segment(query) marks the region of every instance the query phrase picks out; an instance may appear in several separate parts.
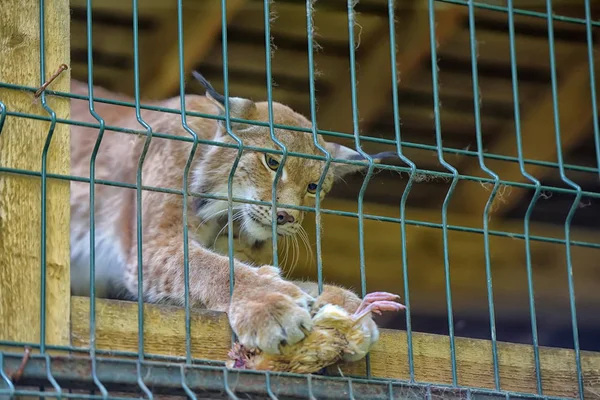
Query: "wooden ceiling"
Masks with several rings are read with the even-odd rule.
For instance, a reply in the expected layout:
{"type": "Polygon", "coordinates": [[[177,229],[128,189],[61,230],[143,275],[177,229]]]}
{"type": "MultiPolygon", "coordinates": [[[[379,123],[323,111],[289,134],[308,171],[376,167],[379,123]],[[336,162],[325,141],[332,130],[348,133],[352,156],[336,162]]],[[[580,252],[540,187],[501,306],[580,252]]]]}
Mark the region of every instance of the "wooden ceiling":
{"type": "MultiPolygon", "coordinates": [[[[568,167],[565,174],[585,191],[600,193],[599,162],[594,135],[586,25],[564,20],[585,18],[584,0],[554,1],[553,14],[568,17],[554,19],[553,30],[558,82],[561,145],[565,162],[576,167],[568,167]]],[[[480,168],[474,108],[468,8],[459,1],[435,2],[435,16],[441,133],[444,159],[462,175],[490,177],[480,168]]],[[[429,12],[426,1],[396,0],[395,9],[400,131],[405,155],[424,171],[448,171],[440,162],[437,150],[431,64],[429,12]]],[[[517,156],[507,13],[476,6],[475,18],[482,146],[486,166],[507,181],[527,183],[517,163],[498,160],[489,155],[517,156]]],[[[355,6],[355,51],[361,146],[367,151],[395,150],[396,130],[392,94],[393,90],[387,0],[359,0],[355,6]]],[[[520,125],[525,159],[557,162],[547,21],[543,16],[517,14],[515,19],[520,125]]],[[[318,129],[353,134],[347,3],[340,0],[314,1],[316,91],[318,129]]],[[[305,0],[276,0],[270,5],[273,98],[310,117],[310,96],[307,45],[307,13],[305,0]]],[[[162,98],[179,94],[179,70],[177,46],[177,2],[173,0],[139,0],[139,44],[141,93],[143,98],[162,98]]],[[[229,94],[260,100],[267,99],[264,1],[260,0],[227,0],[229,94]]],[[[124,93],[134,93],[132,7],[130,1],[108,0],[92,2],[94,83],[124,93]]],[[[183,1],[184,63],[188,92],[201,92],[199,86],[188,77],[192,68],[201,71],[219,91],[223,89],[223,68],[220,0],[183,1]]],[[[440,222],[442,206],[452,180],[421,172],[407,197],[407,219],[440,222]]],[[[478,182],[460,180],[449,201],[449,224],[480,228],[490,188],[478,182]]],[[[397,217],[409,175],[380,170],[371,180],[365,194],[366,208],[397,217]]],[[[562,237],[565,218],[576,196],[546,191],[532,213],[533,235],[562,237]]],[[[502,186],[489,222],[498,229],[512,229],[511,234],[522,234],[522,221],[534,191],[502,186]]],[[[483,259],[452,271],[453,282],[471,282],[476,275],[482,280],[459,289],[457,312],[486,320],[486,309],[471,304],[487,305],[483,259]]],[[[72,0],[72,78],[87,80],[86,0],[72,0]]],[[[573,221],[574,237],[599,244],[600,198],[583,195],[573,221]]],[[[371,281],[380,289],[402,291],[401,259],[380,260],[374,255],[382,249],[371,247],[369,268],[376,270],[371,281]],[[390,268],[394,268],[397,278],[390,278],[390,268]]],[[[424,292],[414,304],[416,315],[445,315],[443,279],[429,286],[426,272],[416,284],[424,292]],[[433,297],[442,301],[433,308],[433,297]]],[[[344,207],[356,210],[356,198],[365,176],[358,174],[334,190],[329,208],[344,207]]],[[[579,280],[600,284],[598,253],[586,248],[580,255],[579,280]]],[[[548,186],[567,187],[557,168],[527,163],[526,170],[548,186]]],[[[411,264],[438,265],[436,274],[443,278],[443,255],[435,261],[423,259],[418,253],[430,252],[433,245],[426,240],[409,251],[411,264]]],[[[496,255],[519,253],[508,259],[524,280],[523,242],[496,246],[496,255]]],[[[353,231],[351,241],[327,237],[333,250],[324,250],[324,259],[336,264],[347,247],[355,246],[359,234],[353,231]]],[[[449,244],[454,258],[483,252],[481,235],[467,246],[449,244]]],[[[577,295],[590,313],[600,307],[600,300],[591,286],[577,295]]],[[[553,279],[566,280],[564,249],[553,259],[542,261],[555,266],[553,279]]],[[[545,13],[545,2],[514,0],[515,6],[531,14],[545,13]]],[[[524,285],[519,285],[519,303],[506,309],[507,320],[519,304],[521,322],[528,318],[524,285]]],[[[591,32],[596,76],[600,76],[599,29],[595,26],[591,32]]],[[[389,232],[400,245],[399,224],[380,224],[370,230],[375,235],[389,232]]],[[[357,285],[356,259],[352,273],[331,272],[331,277],[345,284],[357,285]]],[[[512,273],[507,274],[495,294],[510,303],[512,273]]],[[[591,1],[592,20],[600,19],[600,1],[591,1]]],[[[551,283],[535,292],[553,296],[551,283]]],[[[560,308],[568,312],[565,287],[560,308]]],[[[482,1],[478,4],[504,5],[506,1],[482,1]]],[[[353,146],[353,140],[329,138],[353,146]]],[[[563,328],[570,318],[566,314],[560,320],[563,328]]],[[[298,273],[311,273],[301,267],[298,273]]]]}

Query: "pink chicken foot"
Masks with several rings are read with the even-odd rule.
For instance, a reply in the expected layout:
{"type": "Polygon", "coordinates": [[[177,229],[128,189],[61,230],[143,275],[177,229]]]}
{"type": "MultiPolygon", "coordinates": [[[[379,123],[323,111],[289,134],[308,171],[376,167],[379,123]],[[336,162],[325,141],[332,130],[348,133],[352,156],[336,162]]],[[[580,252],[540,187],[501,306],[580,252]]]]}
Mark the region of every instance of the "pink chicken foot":
{"type": "Polygon", "coordinates": [[[358,308],[353,315],[353,320],[358,321],[371,312],[381,315],[383,311],[398,311],[407,308],[402,304],[392,300],[398,300],[401,296],[385,292],[374,292],[366,295],[358,308]]]}

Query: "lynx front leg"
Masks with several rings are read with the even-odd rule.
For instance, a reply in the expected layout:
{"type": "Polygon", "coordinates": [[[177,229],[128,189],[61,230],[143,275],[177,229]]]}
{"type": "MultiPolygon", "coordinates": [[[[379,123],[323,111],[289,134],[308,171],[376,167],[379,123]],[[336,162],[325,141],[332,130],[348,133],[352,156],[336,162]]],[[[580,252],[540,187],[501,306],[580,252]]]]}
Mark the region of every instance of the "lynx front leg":
{"type": "MultiPolygon", "coordinates": [[[[235,285],[230,302],[229,271],[229,258],[205,249],[192,242],[189,247],[189,278],[190,300],[192,305],[202,304],[210,310],[227,312],[232,328],[239,338],[242,345],[249,347],[257,347],[266,352],[278,353],[279,344],[284,343],[294,344],[303,339],[305,335],[312,327],[309,311],[313,301],[312,297],[301,290],[297,286],[282,279],[275,267],[267,266],[257,268],[235,261],[234,269],[235,285]]],[[[169,241],[160,240],[164,245],[148,243],[144,259],[143,294],[147,301],[154,302],[166,300],[180,304],[184,303],[184,281],[183,250],[178,235],[169,241]]],[[[129,264],[126,285],[133,296],[137,295],[137,259],[129,264]]]]}
{"type": "MultiPolygon", "coordinates": [[[[272,263],[272,244],[268,241],[253,245],[245,242],[238,239],[234,239],[234,258],[242,262],[257,265],[264,265],[272,263]]],[[[229,244],[228,241],[228,236],[225,234],[217,238],[214,245],[214,250],[220,254],[224,255],[228,255],[229,244]]]]}

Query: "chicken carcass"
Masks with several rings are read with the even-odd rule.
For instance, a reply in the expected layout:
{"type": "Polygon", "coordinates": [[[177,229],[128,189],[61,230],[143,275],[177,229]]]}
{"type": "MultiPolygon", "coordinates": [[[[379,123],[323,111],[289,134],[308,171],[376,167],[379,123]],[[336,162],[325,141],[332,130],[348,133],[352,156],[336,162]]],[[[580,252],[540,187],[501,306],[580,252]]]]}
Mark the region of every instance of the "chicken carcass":
{"type": "Polygon", "coordinates": [[[351,360],[357,360],[365,356],[373,343],[371,339],[372,329],[367,329],[362,322],[366,317],[370,318],[372,313],[380,314],[384,311],[397,311],[405,309],[404,305],[395,301],[399,296],[384,292],[374,292],[365,296],[357,310],[352,315],[341,307],[333,304],[327,304],[320,308],[313,318],[313,328],[303,340],[293,345],[280,345],[280,354],[272,354],[263,352],[259,349],[245,347],[238,343],[234,344],[228,355],[230,359],[226,364],[228,368],[262,370],[297,373],[314,373],[343,359],[345,355],[352,355],[351,360]]]}

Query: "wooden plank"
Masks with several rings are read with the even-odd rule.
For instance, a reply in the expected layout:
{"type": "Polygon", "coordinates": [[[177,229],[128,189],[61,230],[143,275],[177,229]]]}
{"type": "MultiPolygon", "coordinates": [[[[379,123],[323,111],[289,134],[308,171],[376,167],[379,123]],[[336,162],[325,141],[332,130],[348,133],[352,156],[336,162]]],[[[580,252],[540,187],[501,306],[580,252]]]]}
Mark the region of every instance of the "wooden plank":
{"type": "MultiPolygon", "coordinates": [[[[478,61],[509,66],[510,62],[510,41],[508,33],[481,30],[476,28],[477,53],[478,61]]],[[[530,37],[518,36],[515,41],[515,49],[517,54],[518,66],[522,68],[549,68],[549,54],[547,37],[530,37]]],[[[470,41],[468,27],[446,44],[440,52],[440,57],[449,56],[470,60],[470,41]]],[[[558,41],[555,42],[555,50],[557,61],[569,55],[573,49],[585,51],[585,42],[578,43],[558,41]]]]}
{"type": "MultiPolygon", "coordinates": [[[[151,73],[146,74],[143,85],[144,97],[151,99],[159,99],[170,95],[178,86],[180,78],[179,69],[179,45],[177,35],[177,19],[172,16],[155,35],[155,40],[149,46],[155,49],[164,49],[154,53],[159,57],[152,57],[157,64],[151,67],[151,73]]],[[[196,6],[193,10],[188,10],[183,22],[183,31],[184,39],[183,58],[184,74],[188,74],[208,54],[221,32],[222,11],[221,2],[220,1],[205,2],[203,7],[196,6]]],[[[228,0],[226,13],[227,21],[231,21],[242,8],[247,0],[228,0]]]]}
{"type": "MultiPolygon", "coordinates": [[[[132,15],[132,2],[116,0],[93,1],[93,11],[98,11],[126,15],[132,15]]],[[[138,11],[140,16],[159,16],[165,11],[172,8],[173,6],[172,2],[166,2],[162,0],[143,0],[138,2],[138,11]]],[[[71,7],[86,9],[87,5],[87,0],[71,0],[71,7]]],[[[184,0],[182,4],[189,4],[190,0],[184,0]]]]}
{"type": "MultiPolygon", "coordinates": [[[[100,86],[120,92],[123,88],[119,86],[120,76],[121,78],[124,71],[100,65],[94,65],[93,74],[94,85],[100,86]]],[[[71,67],[71,77],[82,82],[87,82],[88,72],[87,64],[79,63],[74,63],[71,67]]]]}
{"type": "MultiPolygon", "coordinates": [[[[138,352],[138,307],[136,302],[115,301],[97,298],[96,309],[96,344],[98,349],[117,351],[138,352]]],[[[185,337],[185,316],[184,309],[179,307],[144,304],[144,351],[148,354],[171,356],[185,356],[185,340],[179,340],[185,337]]],[[[191,310],[191,344],[192,356],[212,360],[222,360],[226,358],[230,345],[231,333],[227,319],[223,314],[204,310],[191,310]]],[[[73,346],[89,346],[90,331],[89,298],[72,296],[71,301],[71,338],[73,346]]]]}
{"type": "MultiPolygon", "coordinates": [[[[584,54],[578,53],[571,60],[571,67],[565,70],[566,78],[558,81],[559,87],[558,94],[561,135],[561,147],[564,154],[592,134],[588,130],[593,112],[590,99],[589,68],[584,54]]],[[[550,87],[536,103],[535,105],[525,112],[521,122],[522,145],[525,158],[541,161],[556,161],[557,153],[555,135],[553,97],[550,87]]],[[[490,191],[473,182],[460,182],[454,197],[460,200],[460,208],[482,210],[489,198],[490,191]]],[[[499,134],[488,150],[490,153],[517,157],[515,129],[514,123],[510,122],[499,134]]],[[[519,182],[529,182],[521,173],[517,162],[486,161],[487,166],[498,174],[501,179],[519,182]]],[[[511,209],[523,197],[527,190],[522,188],[512,187],[510,193],[494,203],[494,213],[500,214],[511,209]]],[[[460,172],[466,175],[484,176],[476,159],[473,159],[468,167],[460,172]]],[[[547,168],[535,165],[526,165],[526,171],[539,179],[543,178],[542,174],[547,168]]]]}
{"type": "MultiPolygon", "coordinates": [[[[440,122],[441,126],[442,140],[451,132],[462,139],[471,139],[472,146],[476,147],[475,117],[472,108],[466,109],[461,112],[444,107],[444,102],[440,101],[441,105],[440,110],[440,122]]],[[[402,124],[407,126],[418,127],[424,131],[426,127],[431,129],[433,139],[435,145],[435,114],[433,106],[406,104],[399,106],[399,114],[402,124]]],[[[493,115],[489,115],[481,116],[482,132],[484,136],[492,131],[500,125],[506,124],[506,119],[501,116],[493,115]]],[[[391,108],[378,115],[380,119],[390,121],[393,127],[393,111],[391,108]]]]}
{"type": "MultiPolygon", "coordinates": [[[[146,354],[185,356],[184,308],[163,305],[145,305],[144,337],[146,354]]],[[[133,302],[123,302],[99,299],[97,305],[97,348],[114,351],[118,350],[137,351],[137,304],[133,302]]],[[[191,310],[192,352],[194,357],[212,360],[225,360],[230,346],[231,333],[226,314],[196,310],[191,310]]],[[[413,332],[413,349],[416,381],[436,384],[451,384],[451,369],[448,337],[413,332]]],[[[458,376],[460,385],[478,388],[494,388],[491,346],[490,341],[462,338],[456,338],[458,376]]],[[[502,343],[498,345],[502,389],[516,392],[535,393],[535,373],[532,346],[502,343]]],[[[540,351],[544,391],[544,395],[577,397],[577,385],[573,350],[541,347],[540,351]]],[[[382,329],[380,339],[371,352],[372,376],[380,378],[408,379],[408,356],[406,332],[382,329]]],[[[81,347],[89,344],[88,325],[88,298],[72,297],[73,342],[81,347]]],[[[582,352],[582,365],[584,373],[587,398],[600,389],[600,353],[582,352]]],[[[357,363],[342,365],[342,372],[346,374],[364,375],[364,360],[357,363]]]]}
{"type": "MultiPolygon", "coordinates": [[[[416,381],[450,385],[452,381],[449,338],[446,336],[413,332],[413,349],[416,381]]],[[[458,384],[462,386],[490,389],[495,389],[491,341],[457,337],[455,341],[457,362],[458,384]]],[[[498,342],[498,354],[501,390],[536,394],[536,380],[533,347],[527,345],[498,342]]],[[[578,394],[575,356],[573,350],[545,347],[540,347],[540,360],[543,391],[545,395],[576,398],[578,394]]],[[[406,332],[382,329],[380,340],[373,348],[370,355],[372,375],[377,377],[409,380],[407,336],[406,332]]],[[[582,352],[582,366],[584,381],[585,398],[599,398],[600,384],[600,353],[592,352],[582,352]]],[[[364,375],[363,361],[342,369],[345,374],[364,375]]]]}
{"type": "MultiPolygon", "coordinates": [[[[265,59],[265,49],[264,42],[252,45],[230,42],[228,45],[228,62],[229,68],[257,74],[266,74],[265,59]]],[[[271,65],[271,69],[272,75],[282,75],[298,79],[305,79],[307,88],[309,84],[308,75],[309,71],[308,66],[308,56],[306,50],[299,51],[282,48],[278,48],[273,54],[271,65]]],[[[325,52],[314,53],[315,70],[320,71],[322,75],[322,79],[327,80],[334,76],[341,65],[345,68],[347,63],[339,58],[334,56],[329,55],[325,52]]],[[[222,50],[221,46],[215,46],[207,57],[204,58],[202,65],[222,70],[223,63],[222,50]]]]}
{"type": "MultiPolygon", "coordinates": [[[[276,45],[279,35],[305,41],[307,37],[307,21],[306,2],[275,2],[271,3],[270,9],[271,13],[271,34],[274,38],[276,45]]],[[[321,6],[317,0],[314,6],[313,18],[316,34],[315,41],[339,42],[347,47],[348,37],[348,17],[345,5],[340,11],[327,9],[327,5],[321,6]]],[[[264,32],[264,6],[262,1],[249,1],[233,24],[236,29],[258,32],[264,32]]],[[[358,14],[355,21],[361,26],[354,29],[358,39],[359,31],[370,36],[377,30],[382,21],[381,17],[365,14],[358,14]]]]}
{"type": "MultiPolygon", "coordinates": [[[[371,36],[379,38],[378,43],[367,54],[362,54],[357,71],[357,103],[359,118],[362,123],[367,124],[380,114],[381,110],[389,105],[389,95],[392,85],[390,58],[389,26],[386,21],[382,20],[380,29],[371,36]]],[[[398,52],[397,57],[398,71],[403,81],[409,79],[412,72],[430,54],[429,45],[429,33],[428,14],[426,9],[415,8],[404,24],[397,24],[397,37],[410,36],[412,40],[406,41],[398,41],[398,52]]],[[[320,129],[331,130],[348,133],[353,133],[352,105],[352,86],[346,75],[341,74],[331,97],[325,101],[319,113],[318,125],[320,129]],[[340,118],[340,112],[348,117],[340,118]]],[[[442,43],[449,39],[459,27],[459,23],[464,15],[464,8],[450,8],[436,13],[437,22],[436,31],[437,40],[442,43]]]]}
{"type": "MultiPolygon", "coordinates": [[[[473,90],[472,78],[470,69],[465,71],[455,71],[444,69],[440,69],[438,76],[439,90],[440,95],[448,95],[458,97],[465,97],[472,96],[473,90]]],[[[480,75],[478,78],[480,91],[480,98],[482,102],[482,106],[485,107],[487,101],[496,102],[505,102],[513,105],[512,83],[510,79],[490,76],[484,76],[480,75]]],[[[424,92],[432,92],[432,80],[430,70],[427,70],[410,80],[404,82],[404,86],[408,88],[424,92]]],[[[523,81],[519,83],[519,99],[522,104],[527,104],[527,101],[538,94],[540,89],[539,84],[523,81]]]]}
{"type": "MultiPolygon", "coordinates": [[[[46,344],[67,345],[69,338],[70,273],[69,268],[69,223],[69,183],[65,181],[48,180],[46,211],[46,310],[40,310],[41,198],[40,178],[0,173],[0,340],[40,343],[40,312],[46,312],[46,344]]],[[[39,2],[9,0],[3,3],[0,27],[0,81],[36,87],[40,82],[40,63],[39,2]]],[[[0,136],[0,166],[40,171],[42,152],[51,123],[38,120],[8,116],[0,136]]],[[[69,0],[57,0],[45,3],[45,45],[46,79],[64,63],[69,64],[69,0]]],[[[60,124],[55,129],[47,159],[47,173],[69,174],[69,156],[69,126],[60,124]]],[[[0,88],[0,98],[8,110],[44,116],[48,114],[30,92],[0,88]]],[[[69,103],[67,99],[48,97],[48,105],[61,118],[69,118],[69,103]]],[[[50,85],[51,89],[69,92],[69,71],[66,70],[50,85]]]]}
{"type": "MultiPolygon", "coordinates": [[[[92,38],[92,47],[95,52],[99,52],[107,54],[113,54],[125,56],[131,56],[133,52],[133,30],[129,27],[115,27],[99,25],[93,25],[92,38]]],[[[74,49],[82,49],[87,51],[87,27],[85,22],[74,22],[71,27],[71,47],[74,49]]],[[[141,43],[144,43],[146,36],[141,34],[139,39],[141,43]]]]}

